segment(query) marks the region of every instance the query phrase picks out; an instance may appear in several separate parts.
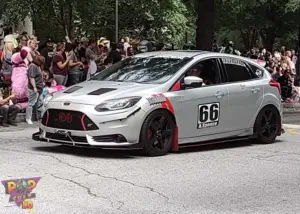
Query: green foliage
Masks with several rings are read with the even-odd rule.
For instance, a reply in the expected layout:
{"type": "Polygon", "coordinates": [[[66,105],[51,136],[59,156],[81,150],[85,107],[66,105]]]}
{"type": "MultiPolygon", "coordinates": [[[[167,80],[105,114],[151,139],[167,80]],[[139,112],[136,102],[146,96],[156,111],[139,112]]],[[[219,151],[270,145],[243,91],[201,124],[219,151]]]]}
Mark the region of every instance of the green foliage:
{"type": "MultiPolygon", "coordinates": [[[[219,44],[226,40],[233,40],[238,47],[248,49],[254,46],[264,46],[270,49],[274,46],[283,44],[294,47],[297,40],[297,36],[299,25],[298,21],[300,17],[300,0],[216,0],[215,34],[219,44]]],[[[14,0],[0,0],[0,16],[3,15],[6,23],[11,25],[19,22],[29,15],[33,18],[37,36],[43,40],[50,36],[57,39],[62,39],[66,35],[72,38],[84,36],[95,38],[99,38],[105,36],[114,41],[115,33],[115,1],[111,0],[91,0],[87,1],[75,0],[24,0],[20,1],[14,0]]],[[[196,4],[198,1],[192,0],[119,0],[119,36],[149,37],[158,41],[173,42],[177,45],[181,46],[188,40],[195,41],[196,4]]]]}
{"type": "MultiPolygon", "coordinates": [[[[296,45],[291,43],[291,41],[295,42],[295,34],[298,30],[299,26],[297,22],[300,13],[299,8],[300,4],[300,0],[222,0],[224,1],[219,0],[217,7],[219,9],[217,26],[218,30],[222,30],[222,28],[225,24],[227,30],[236,31],[240,31],[240,37],[242,40],[246,49],[250,48],[254,46],[259,47],[263,46],[272,49],[274,45],[280,46],[279,42],[293,47],[296,45]]],[[[234,38],[227,38],[232,40],[234,38]]]]}
{"type": "MultiPolygon", "coordinates": [[[[73,37],[87,36],[97,38],[105,35],[114,41],[115,29],[115,3],[111,0],[102,0],[100,4],[98,0],[81,1],[79,0],[38,0],[40,1],[26,0],[21,1],[13,0],[2,0],[0,4],[0,15],[3,15],[7,24],[15,24],[23,20],[29,14],[31,14],[37,34],[42,39],[50,36],[55,37],[66,35],[73,37]]],[[[178,45],[184,43],[185,36],[187,31],[193,31],[193,19],[186,5],[180,0],[166,0],[162,1],[154,0],[119,0],[119,24],[120,36],[127,36],[150,37],[156,40],[173,41],[178,45]]]]}

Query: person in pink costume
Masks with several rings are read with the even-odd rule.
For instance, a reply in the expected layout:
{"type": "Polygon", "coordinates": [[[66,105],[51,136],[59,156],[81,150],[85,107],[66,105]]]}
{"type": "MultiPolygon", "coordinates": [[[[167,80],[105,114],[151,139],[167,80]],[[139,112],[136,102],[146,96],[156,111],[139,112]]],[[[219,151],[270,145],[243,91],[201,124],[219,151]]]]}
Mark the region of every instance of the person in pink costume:
{"type": "Polygon", "coordinates": [[[23,47],[20,52],[13,54],[12,58],[12,75],[11,79],[12,85],[11,83],[12,90],[12,94],[16,94],[16,99],[17,105],[19,105],[20,106],[22,110],[27,108],[28,102],[28,86],[27,69],[27,65],[26,61],[27,57],[31,50],[27,47],[23,47]]]}

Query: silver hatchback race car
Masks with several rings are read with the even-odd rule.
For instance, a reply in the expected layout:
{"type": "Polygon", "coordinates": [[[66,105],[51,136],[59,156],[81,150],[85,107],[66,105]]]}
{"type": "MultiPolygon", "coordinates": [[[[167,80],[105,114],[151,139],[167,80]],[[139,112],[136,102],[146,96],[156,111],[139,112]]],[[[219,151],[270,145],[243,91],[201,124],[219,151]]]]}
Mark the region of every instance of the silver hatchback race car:
{"type": "Polygon", "coordinates": [[[178,151],[179,148],[199,144],[247,139],[255,139],[260,143],[273,143],[276,137],[282,134],[282,107],[280,86],[262,66],[252,60],[237,56],[218,53],[195,51],[169,51],[167,52],[152,52],[140,54],[117,63],[97,74],[91,80],[70,87],[47,98],[46,111],[43,116],[39,132],[33,135],[33,139],[68,145],[95,147],[110,149],[116,148],[120,149],[125,148],[143,149],[150,156],[164,155],[170,151],[178,151]]]}

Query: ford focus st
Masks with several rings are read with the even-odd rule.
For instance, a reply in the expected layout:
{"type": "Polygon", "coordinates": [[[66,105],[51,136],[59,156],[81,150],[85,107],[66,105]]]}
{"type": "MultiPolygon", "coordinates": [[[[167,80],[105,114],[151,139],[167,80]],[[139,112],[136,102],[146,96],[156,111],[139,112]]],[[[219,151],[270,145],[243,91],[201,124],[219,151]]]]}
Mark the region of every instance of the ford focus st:
{"type": "Polygon", "coordinates": [[[33,135],[34,139],[48,142],[78,146],[98,147],[107,149],[118,148],[127,148],[142,149],[150,156],[164,155],[170,151],[176,151],[180,148],[203,143],[221,142],[245,139],[255,139],[259,143],[272,143],[282,132],[282,109],[280,85],[272,79],[269,73],[257,63],[251,60],[237,56],[218,53],[178,51],[154,52],[140,54],[120,62],[95,75],[91,80],[70,87],[47,98],[45,103],[46,111],[43,116],[39,132],[33,135]]]}

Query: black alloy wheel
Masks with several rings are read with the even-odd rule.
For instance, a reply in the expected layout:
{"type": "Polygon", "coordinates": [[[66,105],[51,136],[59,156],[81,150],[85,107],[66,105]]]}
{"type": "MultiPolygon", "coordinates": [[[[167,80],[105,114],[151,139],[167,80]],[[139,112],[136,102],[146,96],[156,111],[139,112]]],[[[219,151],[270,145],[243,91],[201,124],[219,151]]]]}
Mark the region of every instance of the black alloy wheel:
{"type": "Polygon", "coordinates": [[[171,149],[174,137],[175,128],[175,124],[172,118],[169,113],[163,110],[158,110],[151,113],[145,120],[142,129],[141,134],[141,138],[144,143],[144,150],[147,155],[152,156],[159,156],[167,154],[171,149]]]}
{"type": "Polygon", "coordinates": [[[280,128],[280,116],[276,108],[272,106],[268,106],[264,108],[263,108],[259,114],[256,120],[255,125],[255,130],[258,135],[258,139],[260,143],[268,144],[274,142],[276,138],[280,128]]]}

